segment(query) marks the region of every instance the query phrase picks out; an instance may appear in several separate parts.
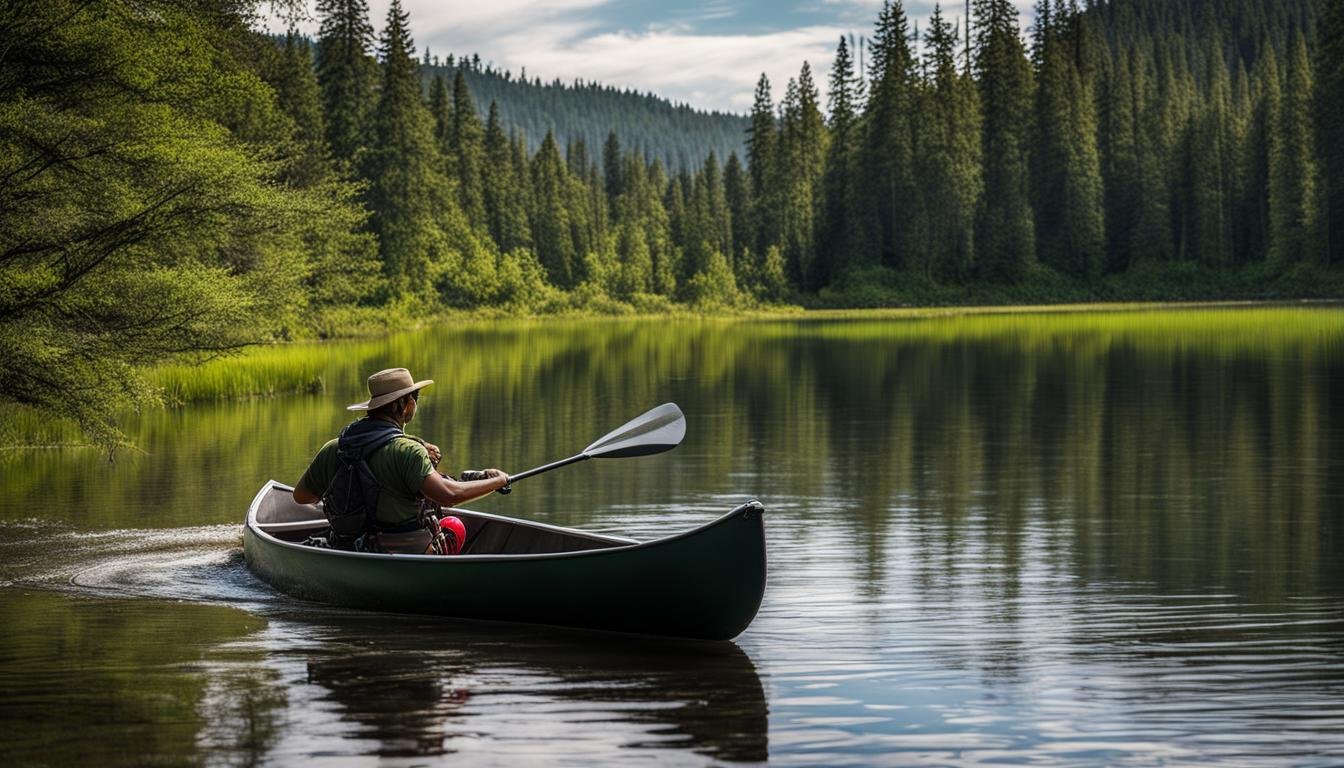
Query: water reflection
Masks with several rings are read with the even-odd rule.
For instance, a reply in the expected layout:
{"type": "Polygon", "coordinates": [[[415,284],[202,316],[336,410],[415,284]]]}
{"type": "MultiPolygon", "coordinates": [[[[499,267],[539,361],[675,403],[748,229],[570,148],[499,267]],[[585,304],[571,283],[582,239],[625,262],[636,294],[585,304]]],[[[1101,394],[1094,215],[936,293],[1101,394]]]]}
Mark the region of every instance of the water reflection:
{"type": "Polygon", "coordinates": [[[420,758],[472,752],[559,764],[621,761],[633,749],[672,758],[680,752],[719,762],[758,762],[767,759],[767,705],[759,677],[749,657],[733,644],[677,642],[495,627],[390,616],[328,614],[321,610],[266,620],[232,608],[137,599],[99,600],[52,591],[0,591],[0,728],[7,734],[0,749],[4,764],[146,763],[248,765],[307,758],[314,754],[420,758]]]}
{"type": "Polygon", "coordinates": [[[318,620],[289,628],[311,644],[306,654],[306,682],[324,689],[317,699],[335,704],[341,721],[357,725],[355,735],[376,742],[373,752],[383,756],[428,756],[480,750],[482,735],[491,742],[491,754],[514,753],[534,759],[574,757],[601,760],[632,748],[672,751],[686,750],[723,761],[764,761],[767,756],[767,709],[761,681],[749,657],[733,644],[677,642],[546,631],[514,630],[395,617],[379,617],[376,635],[365,617],[318,620]]]}
{"type": "Polygon", "coordinates": [[[7,765],[131,765],[196,763],[202,751],[210,752],[219,765],[254,764],[272,746],[281,727],[276,718],[286,699],[274,676],[258,664],[262,654],[238,643],[265,627],[264,619],[224,607],[143,600],[102,600],[38,590],[4,589],[0,591],[0,703],[0,763],[7,765]]]}
{"type": "MultiPolygon", "coordinates": [[[[122,671],[92,670],[102,699],[75,684],[87,670],[53,660],[15,702],[50,700],[45,723],[0,709],[27,730],[15,744],[55,743],[72,725],[65,704],[117,707],[159,723],[126,679],[149,676],[171,689],[153,749],[217,756],[216,762],[297,762],[311,755],[383,755],[416,762],[462,754],[479,760],[627,764],[632,755],[688,763],[762,760],[799,764],[946,763],[1135,764],[1213,760],[1256,765],[1344,760],[1344,557],[1344,309],[1271,309],[878,320],[560,322],[440,329],[319,349],[327,393],[145,413],[129,429],[145,450],[109,465],[84,452],[9,452],[0,458],[0,585],[0,601],[29,584],[237,605],[270,622],[262,631],[160,607],[148,612],[202,625],[200,636],[126,608],[3,611],[0,639],[26,649],[73,632],[90,648],[131,644],[136,626],[161,639],[172,672],[126,648],[111,654],[122,671]],[[340,427],[366,373],[396,363],[435,380],[414,426],[443,446],[450,466],[528,467],[567,455],[653,403],[678,401],[690,426],[683,446],[659,457],[582,464],[519,484],[512,495],[480,503],[484,510],[648,538],[684,531],[755,495],[765,503],[770,569],[763,611],[739,641],[712,658],[414,620],[326,614],[277,595],[247,575],[237,556],[237,527],[249,499],[266,478],[294,479],[317,446],[340,427]]],[[[128,746],[111,728],[99,732],[111,753],[128,746]]]]}

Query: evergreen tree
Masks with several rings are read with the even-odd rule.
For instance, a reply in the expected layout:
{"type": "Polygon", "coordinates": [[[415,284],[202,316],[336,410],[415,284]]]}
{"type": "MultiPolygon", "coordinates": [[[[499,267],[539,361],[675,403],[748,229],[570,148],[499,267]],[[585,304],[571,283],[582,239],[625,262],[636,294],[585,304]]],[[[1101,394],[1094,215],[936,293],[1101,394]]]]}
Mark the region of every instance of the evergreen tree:
{"type": "Polygon", "coordinates": [[[577,285],[576,255],[568,205],[570,201],[569,174],[553,134],[548,133],[536,155],[530,163],[532,194],[535,205],[532,221],[532,238],[539,260],[552,284],[567,289],[577,285]]]}
{"type": "Polygon", "coordinates": [[[1319,25],[1316,57],[1316,78],[1315,105],[1317,144],[1321,154],[1321,175],[1323,190],[1323,215],[1326,244],[1324,262],[1329,265],[1344,265],[1344,3],[1325,2],[1319,25]]]}
{"type": "Polygon", "coordinates": [[[639,188],[641,197],[645,201],[640,210],[646,211],[653,271],[652,280],[654,292],[666,296],[672,295],[677,288],[675,276],[680,256],[672,234],[672,214],[663,201],[671,192],[664,165],[657,159],[648,167],[647,182],[639,188]]]}
{"type": "Polygon", "coordinates": [[[604,191],[615,216],[615,206],[617,198],[623,193],[624,189],[623,181],[624,161],[621,151],[620,142],[614,130],[608,134],[603,150],[604,191]]]}
{"type": "Polygon", "coordinates": [[[915,62],[909,43],[908,23],[901,0],[888,0],[881,10],[870,47],[869,96],[866,115],[866,134],[860,162],[865,171],[860,194],[863,233],[862,242],[868,249],[862,260],[874,260],[895,267],[903,266],[909,253],[918,243],[914,234],[915,212],[918,194],[913,168],[914,114],[916,77],[915,62]]]}
{"type": "Polygon", "coordinates": [[[731,243],[730,262],[736,275],[740,276],[744,256],[751,246],[748,225],[751,204],[749,179],[736,153],[732,153],[724,167],[724,195],[732,232],[731,243]]]}
{"type": "Polygon", "coordinates": [[[460,69],[453,84],[452,128],[450,134],[451,157],[454,161],[459,205],[472,227],[484,227],[486,220],[482,185],[483,141],[483,131],[464,78],[460,69]]]}
{"type": "Polygon", "coordinates": [[[768,78],[763,73],[757,83],[748,132],[747,153],[751,195],[754,205],[749,225],[755,250],[761,254],[768,243],[778,242],[779,189],[776,183],[777,157],[776,145],[778,141],[775,115],[768,78]]]}
{"type": "Polygon", "coordinates": [[[296,31],[291,28],[286,35],[274,76],[269,79],[276,93],[276,101],[293,122],[293,148],[284,172],[285,181],[300,187],[308,187],[324,181],[331,175],[319,90],[315,76],[309,47],[300,40],[296,31]]]}
{"type": "Polygon", "coordinates": [[[378,237],[383,267],[393,297],[426,297],[433,284],[432,265],[442,258],[461,225],[460,214],[451,204],[449,184],[442,172],[442,160],[433,136],[433,122],[421,98],[421,89],[407,17],[399,0],[392,0],[379,46],[383,75],[380,97],[374,121],[373,142],[363,155],[363,176],[369,181],[366,195],[373,230],[378,237]]]}
{"type": "Polygon", "coordinates": [[[1301,36],[1296,36],[1287,63],[1287,77],[1272,131],[1269,158],[1270,256],[1277,262],[1316,260],[1321,249],[1318,226],[1319,179],[1312,110],[1313,84],[1305,41],[1301,36]]]}
{"type": "Polygon", "coordinates": [[[1232,164],[1235,147],[1229,128],[1233,113],[1231,84],[1221,53],[1216,46],[1207,46],[1208,55],[1205,71],[1211,85],[1207,100],[1188,131],[1185,152],[1185,201],[1183,207],[1186,212],[1183,255],[1187,258],[1215,267],[1231,265],[1234,255],[1233,229],[1234,171],[1232,164]]]}
{"type": "Polygon", "coordinates": [[[782,198],[781,205],[780,238],[789,277],[795,286],[812,288],[815,271],[817,199],[827,150],[828,136],[820,109],[819,94],[811,75],[810,66],[805,62],[796,81],[790,81],[782,107],[780,139],[777,149],[777,167],[782,198]]]}
{"type": "Polygon", "coordinates": [[[434,121],[434,133],[437,144],[445,158],[451,158],[452,151],[451,147],[452,143],[451,138],[453,122],[452,107],[446,80],[442,75],[437,75],[431,80],[429,103],[429,109],[434,121]]]}
{"type": "Polygon", "coordinates": [[[828,284],[852,259],[851,252],[857,248],[861,233],[857,231],[857,219],[851,215],[856,203],[853,173],[855,148],[857,81],[846,38],[841,35],[829,82],[830,144],[826,157],[821,188],[820,230],[817,237],[817,255],[812,282],[819,286],[828,284]]]}
{"type": "Polygon", "coordinates": [[[973,264],[975,211],[982,192],[980,126],[977,92],[968,75],[959,73],[956,64],[957,36],[936,5],[926,40],[926,68],[931,79],[917,165],[926,202],[922,210],[928,221],[920,228],[926,235],[927,270],[932,275],[946,279],[963,280],[968,277],[973,264]]]}
{"type": "Polygon", "coordinates": [[[1134,80],[1134,50],[1128,47],[1117,52],[1109,68],[1109,76],[1102,79],[1099,145],[1104,180],[1104,211],[1107,236],[1105,266],[1108,272],[1124,271],[1134,259],[1135,232],[1142,202],[1141,197],[1138,128],[1136,120],[1136,90],[1134,80]]]}
{"type": "Polygon", "coordinates": [[[484,142],[483,187],[483,201],[489,233],[501,252],[507,253],[530,246],[531,239],[522,181],[515,172],[512,154],[512,145],[502,126],[497,105],[492,102],[489,110],[484,142]]]}
{"type": "Polygon", "coordinates": [[[1032,166],[1033,210],[1035,214],[1038,259],[1060,271],[1082,277],[1093,276],[1099,271],[1104,244],[1103,210],[1094,96],[1083,70],[1087,63],[1074,59],[1083,30],[1076,12],[1071,13],[1057,0],[1053,10],[1047,0],[1039,0],[1037,11],[1033,57],[1036,62],[1036,112],[1032,166]]]}
{"type": "Polygon", "coordinates": [[[995,281],[1016,281],[1023,276],[1035,250],[1033,218],[1029,200],[1028,153],[1032,106],[1032,73],[1018,30],[1016,9],[1009,0],[975,0],[976,36],[976,67],[984,121],[983,142],[985,192],[976,227],[977,267],[982,276],[995,281]]]}
{"type": "Polygon", "coordinates": [[[345,168],[353,168],[360,150],[366,145],[378,67],[370,54],[375,34],[368,18],[367,0],[318,0],[316,8],[320,24],[317,46],[317,77],[321,90],[328,145],[336,162],[345,168]]]}
{"type": "Polygon", "coordinates": [[[358,205],[356,185],[337,179],[327,153],[320,97],[309,46],[291,29],[285,39],[268,79],[275,91],[276,103],[290,119],[293,127],[289,140],[284,142],[285,154],[279,178],[292,188],[306,190],[324,205],[325,215],[310,218],[303,234],[303,246],[308,256],[309,270],[303,277],[304,292],[316,319],[324,311],[364,303],[382,290],[376,240],[369,234],[361,232],[367,215],[358,205]]]}

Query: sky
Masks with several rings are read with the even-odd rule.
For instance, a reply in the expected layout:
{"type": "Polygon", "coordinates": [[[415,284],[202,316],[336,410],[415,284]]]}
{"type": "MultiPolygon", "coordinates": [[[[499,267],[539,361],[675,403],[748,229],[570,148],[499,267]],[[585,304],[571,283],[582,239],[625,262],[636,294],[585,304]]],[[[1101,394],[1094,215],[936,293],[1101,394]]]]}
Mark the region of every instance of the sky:
{"type": "MultiPolygon", "coordinates": [[[[777,102],[789,78],[796,77],[804,61],[808,61],[822,94],[840,36],[869,36],[883,0],[611,0],[402,0],[417,49],[446,56],[478,53],[484,61],[517,74],[525,68],[528,78],[595,81],[608,85],[652,93],[702,109],[747,113],[759,75],[768,75],[777,102]]],[[[905,6],[912,23],[924,30],[934,0],[907,0],[905,6]]],[[[390,0],[368,0],[374,29],[382,30],[390,0]]],[[[965,0],[952,0],[943,9],[944,16],[956,24],[964,14],[965,0]]],[[[1032,0],[1014,0],[1021,11],[1023,27],[1029,23],[1032,0]]],[[[311,22],[300,28],[313,35],[317,23],[311,22]]]]}

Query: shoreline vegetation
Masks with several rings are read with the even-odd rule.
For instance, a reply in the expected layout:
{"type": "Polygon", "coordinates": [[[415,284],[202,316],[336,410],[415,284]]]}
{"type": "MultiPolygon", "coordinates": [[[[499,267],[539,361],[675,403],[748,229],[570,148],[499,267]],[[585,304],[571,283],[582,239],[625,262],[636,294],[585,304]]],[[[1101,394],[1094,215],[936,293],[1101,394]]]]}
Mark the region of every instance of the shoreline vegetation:
{"type": "MultiPolygon", "coordinates": [[[[1074,319],[1070,326],[1095,325],[1140,314],[1171,313],[1172,317],[1156,317],[1156,324],[1175,328],[1182,320],[1191,323],[1187,329],[1197,331],[1200,325],[1244,329],[1245,321],[1201,312],[1234,309],[1296,310],[1341,309],[1340,323],[1344,325],[1344,300],[1322,300],[1088,303],[899,307],[872,309],[803,309],[792,305],[725,313],[686,312],[647,314],[573,314],[561,316],[501,317],[468,313],[453,313],[426,318],[407,327],[343,339],[295,341],[254,347],[238,355],[197,364],[171,364],[150,370],[149,379],[163,391],[166,405],[175,407],[197,402],[325,392],[328,375],[325,364],[334,357],[327,351],[344,344],[377,343],[393,335],[425,333],[451,324],[455,330],[487,331],[504,327],[515,329],[562,321],[576,323],[606,323],[666,321],[694,323],[769,322],[824,322],[828,321],[879,322],[896,320],[929,321],[963,318],[1000,318],[1011,315],[1036,316],[1091,315],[1074,319]]],[[[344,357],[362,357],[357,351],[344,357]]]]}
{"type": "MultiPolygon", "coordinates": [[[[1176,347],[1191,343],[1210,344],[1232,351],[1260,351],[1316,334],[1344,338],[1344,300],[1332,299],[1300,300],[1232,300],[1197,302],[1104,302],[826,309],[810,309],[789,305],[735,311],[632,314],[571,313],[564,315],[502,317],[492,313],[456,312],[425,316],[398,328],[366,328],[367,334],[335,339],[309,339],[257,345],[231,356],[166,363],[147,370],[145,379],[160,395],[155,408],[173,408],[205,403],[324,393],[333,378],[353,387],[371,363],[386,356],[389,346],[413,355],[427,334],[449,332],[469,336],[496,334],[560,334],[594,324],[609,324],[614,330],[651,323],[683,323],[689,332],[704,324],[772,323],[789,336],[815,335],[840,341],[871,335],[895,339],[915,337],[943,343],[962,343],[1000,336],[1033,336],[1048,340],[1072,334],[1121,335],[1134,341],[1176,347]]],[[[49,418],[30,408],[11,413],[0,436],[0,451],[70,449],[108,450],[106,445],[87,440],[76,421],[49,418]]]]}
{"type": "Polygon", "coordinates": [[[479,115],[467,83],[480,58],[438,60],[418,50],[399,0],[375,31],[366,0],[317,0],[317,40],[262,33],[257,0],[13,0],[0,13],[0,355],[0,443],[28,418],[69,422],[91,443],[111,449],[127,443],[116,423],[122,414],[216,394],[319,389],[323,374],[282,361],[248,363],[232,375],[208,360],[262,344],[380,333],[445,316],[664,316],[911,306],[1005,305],[1124,301],[1344,298],[1344,4],[1313,0],[1098,0],[1039,0],[1028,31],[1011,0],[972,0],[969,28],[937,10],[923,30],[913,30],[901,0],[884,2],[862,56],[840,38],[825,103],[806,61],[779,98],[764,75],[757,86],[743,153],[674,169],[621,129],[619,113],[603,146],[524,135],[495,104],[479,115]],[[159,370],[182,370],[181,384],[162,385],[159,370]]]}

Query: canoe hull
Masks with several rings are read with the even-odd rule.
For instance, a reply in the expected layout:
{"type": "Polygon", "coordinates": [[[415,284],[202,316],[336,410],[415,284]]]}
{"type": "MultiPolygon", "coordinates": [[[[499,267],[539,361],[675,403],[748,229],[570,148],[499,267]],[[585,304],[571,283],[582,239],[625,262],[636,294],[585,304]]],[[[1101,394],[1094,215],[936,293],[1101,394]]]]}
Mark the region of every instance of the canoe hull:
{"type": "Polygon", "coordinates": [[[753,619],[763,598],[766,564],[761,505],[753,501],[694,531],[663,539],[602,549],[551,555],[450,557],[361,554],[307,547],[277,539],[250,522],[244,529],[244,552],[249,569],[276,588],[298,598],[356,608],[405,613],[421,613],[476,620],[519,622],[611,631],[722,640],[738,636],[753,619]]]}

